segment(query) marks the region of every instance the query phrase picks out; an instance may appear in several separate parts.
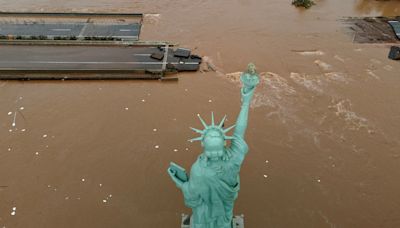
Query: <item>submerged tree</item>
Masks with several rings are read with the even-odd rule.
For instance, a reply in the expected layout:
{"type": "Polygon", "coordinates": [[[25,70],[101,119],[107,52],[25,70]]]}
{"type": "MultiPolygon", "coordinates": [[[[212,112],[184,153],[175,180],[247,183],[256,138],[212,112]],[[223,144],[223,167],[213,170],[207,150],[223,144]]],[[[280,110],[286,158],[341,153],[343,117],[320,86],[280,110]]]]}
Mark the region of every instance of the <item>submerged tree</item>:
{"type": "Polygon", "coordinates": [[[316,3],[313,2],[315,1],[309,0],[292,0],[292,4],[296,6],[297,7],[302,7],[309,8],[316,3]]]}

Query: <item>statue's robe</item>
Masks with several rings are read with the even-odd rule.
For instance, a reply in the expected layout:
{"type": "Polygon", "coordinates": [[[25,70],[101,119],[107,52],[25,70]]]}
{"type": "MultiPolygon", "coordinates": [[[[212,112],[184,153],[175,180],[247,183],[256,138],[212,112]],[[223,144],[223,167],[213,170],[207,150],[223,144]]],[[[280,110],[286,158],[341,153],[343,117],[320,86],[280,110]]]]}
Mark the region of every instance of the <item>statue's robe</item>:
{"type": "Polygon", "coordinates": [[[232,157],[228,160],[215,163],[215,166],[210,164],[205,157],[205,154],[201,154],[192,166],[190,174],[190,178],[188,182],[184,183],[182,190],[184,195],[185,205],[192,208],[193,214],[192,228],[231,228],[234,202],[237,197],[240,186],[239,171],[245,157],[248,151],[248,146],[242,137],[234,135],[234,139],[231,140],[231,145],[225,148],[226,152],[231,153],[232,157]]]}

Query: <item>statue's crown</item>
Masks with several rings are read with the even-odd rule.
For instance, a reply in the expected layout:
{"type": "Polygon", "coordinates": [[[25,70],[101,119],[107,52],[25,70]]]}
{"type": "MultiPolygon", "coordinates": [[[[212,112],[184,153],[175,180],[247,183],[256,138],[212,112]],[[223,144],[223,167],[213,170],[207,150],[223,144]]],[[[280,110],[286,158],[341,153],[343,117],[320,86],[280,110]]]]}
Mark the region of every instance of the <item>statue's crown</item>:
{"type": "Polygon", "coordinates": [[[215,130],[220,132],[224,139],[225,140],[229,140],[235,138],[232,136],[228,136],[224,134],[226,133],[235,127],[235,125],[232,126],[225,129],[223,128],[225,120],[226,120],[226,114],[223,118],[218,125],[215,125],[213,111],[211,114],[211,125],[207,125],[203,119],[201,118],[200,114],[197,114],[197,115],[205,129],[201,130],[191,127],[190,128],[197,133],[201,134],[201,136],[188,140],[191,142],[198,141],[202,141],[206,135],[210,130],[215,130]]]}

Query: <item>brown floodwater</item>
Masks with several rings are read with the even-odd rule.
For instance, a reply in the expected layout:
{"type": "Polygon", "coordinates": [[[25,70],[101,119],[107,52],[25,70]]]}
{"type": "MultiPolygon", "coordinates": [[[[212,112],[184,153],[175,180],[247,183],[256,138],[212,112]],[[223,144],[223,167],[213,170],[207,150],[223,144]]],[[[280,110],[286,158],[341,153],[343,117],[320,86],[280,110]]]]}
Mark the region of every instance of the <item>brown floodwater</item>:
{"type": "Polygon", "coordinates": [[[262,82],[257,90],[250,114],[247,138],[250,150],[241,172],[241,190],[235,206],[235,214],[245,214],[245,227],[258,228],[278,227],[355,228],[400,227],[400,62],[387,59],[389,47],[382,45],[353,44],[351,35],[343,27],[339,19],[348,16],[399,16],[400,1],[321,0],[309,10],[295,9],[289,1],[275,0],[210,0],[192,1],[62,0],[30,0],[10,1],[0,0],[0,10],[8,11],[146,12],[141,38],[145,40],[168,40],[193,49],[217,68],[217,72],[179,73],[179,82],[137,81],[52,81],[30,82],[0,81],[0,228],[55,227],[179,227],[181,214],[191,212],[183,204],[183,197],[165,172],[170,160],[189,168],[201,151],[200,144],[186,142],[194,135],[188,127],[201,127],[195,114],[200,113],[209,120],[209,112],[214,111],[218,118],[228,114],[228,124],[233,123],[240,108],[238,77],[249,61],[258,66],[262,82]]]}

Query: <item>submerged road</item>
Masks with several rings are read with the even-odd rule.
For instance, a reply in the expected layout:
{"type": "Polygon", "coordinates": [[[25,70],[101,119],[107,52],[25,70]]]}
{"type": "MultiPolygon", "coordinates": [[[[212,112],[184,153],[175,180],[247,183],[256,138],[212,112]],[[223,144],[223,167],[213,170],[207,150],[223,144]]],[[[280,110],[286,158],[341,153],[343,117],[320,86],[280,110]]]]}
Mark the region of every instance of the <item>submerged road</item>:
{"type": "Polygon", "coordinates": [[[138,40],[141,25],[139,23],[127,24],[104,24],[82,23],[52,23],[40,24],[42,23],[34,24],[10,24],[0,23],[0,34],[4,35],[21,36],[35,36],[58,37],[56,36],[65,37],[111,37],[125,39],[138,40]]]}
{"type": "MultiPolygon", "coordinates": [[[[152,53],[165,53],[157,47],[153,46],[115,47],[108,47],[68,46],[0,46],[0,79],[10,79],[5,73],[12,73],[47,72],[105,72],[109,71],[118,73],[123,72],[134,72],[143,71],[162,72],[164,61],[151,58],[152,53]]],[[[173,52],[170,48],[166,59],[167,63],[176,66],[196,66],[200,63],[197,61],[186,60],[185,63],[180,62],[179,58],[173,56],[173,52]]]]}

